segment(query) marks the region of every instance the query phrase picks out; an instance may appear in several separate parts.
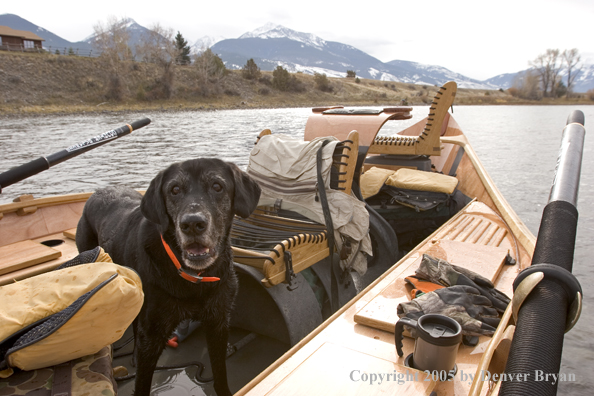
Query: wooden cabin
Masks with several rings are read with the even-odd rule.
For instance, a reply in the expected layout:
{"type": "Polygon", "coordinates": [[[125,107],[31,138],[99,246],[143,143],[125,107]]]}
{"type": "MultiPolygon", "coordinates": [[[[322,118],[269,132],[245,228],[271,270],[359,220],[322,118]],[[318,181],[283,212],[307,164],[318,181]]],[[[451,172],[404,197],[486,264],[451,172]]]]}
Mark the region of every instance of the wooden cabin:
{"type": "Polygon", "coordinates": [[[17,51],[22,51],[41,50],[44,39],[33,33],[28,31],[18,30],[13,29],[7,26],[0,26],[0,50],[17,51]]]}

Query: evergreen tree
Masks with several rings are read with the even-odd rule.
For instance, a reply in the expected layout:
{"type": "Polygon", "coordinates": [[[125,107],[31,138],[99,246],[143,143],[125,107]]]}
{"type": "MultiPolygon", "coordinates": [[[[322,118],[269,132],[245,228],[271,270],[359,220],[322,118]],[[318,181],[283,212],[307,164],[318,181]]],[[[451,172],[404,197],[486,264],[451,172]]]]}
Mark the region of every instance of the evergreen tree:
{"type": "Polygon", "coordinates": [[[260,68],[257,65],[253,59],[254,58],[250,58],[244,66],[242,70],[242,74],[245,79],[254,79],[256,80],[260,78],[261,74],[260,68]]]}
{"type": "Polygon", "coordinates": [[[291,76],[288,71],[279,65],[273,72],[273,76],[272,83],[273,87],[281,91],[288,91],[290,87],[291,76]]]}
{"type": "Polygon", "coordinates": [[[188,44],[187,40],[185,40],[179,31],[175,37],[175,43],[178,53],[176,57],[176,63],[181,65],[185,65],[190,64],[190,47],[188,44]]]}

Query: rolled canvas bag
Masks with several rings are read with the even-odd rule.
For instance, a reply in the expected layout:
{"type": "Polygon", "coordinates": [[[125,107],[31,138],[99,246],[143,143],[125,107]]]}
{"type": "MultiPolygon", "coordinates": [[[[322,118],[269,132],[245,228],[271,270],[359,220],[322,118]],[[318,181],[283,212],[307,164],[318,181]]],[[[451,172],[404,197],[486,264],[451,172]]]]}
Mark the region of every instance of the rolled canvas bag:
{"type": "MultiPolygon", "coordinates": [[[[367,256],[373,256],[371,240],[369,234],[369,216],[364,202],[359,201],[356,197],[331,188],[331,176],[334,151],[339,140],[334,137],[321,137],[308,141],[301,141],[288,135],[264,135],[250,153],[249,162],[246,172],[257,181],[262,190],[258,206],[277,206],[282,209],[296,212],[321,224],[325,223],[324,211],[318,196],[317,168],[317,153],[322,147],[320,169],[336,236],[337,251],[340,251],[342,244],[341,236],[347,237],[359,245],[360,249],[356,249],[349,266],[363,276],[367,268],[367,256]],[[324,146],[326,140],[330,141],[324,146]]],[[[345,265],[346,260],[342,260],[341,266],[345,265]]]]}
{"type": "Polygon", "coordinates": [[[11,376],[14,367],[24,370],[33,370],[56,365],[97,353],[120,338],[141,309],[144,297],[140,278],[132,269],[114,264],[108,254],[99,248],[83,253],[54,271],[0,287],[0,360],[0,377],[11,376]]]}

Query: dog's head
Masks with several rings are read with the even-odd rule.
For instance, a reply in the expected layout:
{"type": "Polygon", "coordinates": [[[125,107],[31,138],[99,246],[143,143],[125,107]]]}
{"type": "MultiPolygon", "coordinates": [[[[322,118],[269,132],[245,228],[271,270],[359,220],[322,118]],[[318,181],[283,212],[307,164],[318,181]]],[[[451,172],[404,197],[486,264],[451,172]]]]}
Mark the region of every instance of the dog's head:
{"type": "Polygon", "coordinates": [[[179,248],[182,252],[182,265],[196,271],[201,271],[213,264],[226,246],[234,214],[247,218],[256,207],[260,196],[260,189],[257,183],[234,164],[215,159],[197,159],[173,164],[158,174],[151,182],[142,200],[140,208],[143,215],[157,226],[162,236],[168,231],[173,231],[179,248]]]}

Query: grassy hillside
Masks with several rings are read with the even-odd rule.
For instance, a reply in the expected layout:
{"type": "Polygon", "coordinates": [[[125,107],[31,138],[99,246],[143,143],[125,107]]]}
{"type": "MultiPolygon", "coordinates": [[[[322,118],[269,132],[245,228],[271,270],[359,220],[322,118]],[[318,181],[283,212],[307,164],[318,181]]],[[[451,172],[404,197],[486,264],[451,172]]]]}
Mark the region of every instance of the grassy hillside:
{"type": "MultiPolygon", "coordinates": [[[[390,106],[403,104],[403,100],[410,105],[429,104],[439,87],[361,79],[358,83],[354,78],[330,78],[331,92],[323,92],[317,88],[313,76],[296,73],[298,92],[280,92],[271,86],[272,72],[264,72],[258,81],[244,79],[239,71],[229,71],[227,75],[215,81],[204,81],[195,66],[174,66],[172,78],[168,80],[171,93],[168,99],[163,99],[163,72],[157,65],[137,62],[128,62],[120,64],[121,75],[119,89],[120,100],[113,99],[113,75],[101,59],[47,54],[12,53],[0,51],[0,114],[72,113],[85,112],[160,109],[169,110],[249,108],[306,107],[326,105],[361,105],[390,106]]],[[[456,104],[547,104],[552,102],[532,102],[520,100],[503,91],[475,90],[459,89],[456,104]]],[[[591,100],[584,98],[570,102],[580,101],[592,104],[591,100]]],[[[551,103],[571,103],[559,99],[551,103]]]]}

